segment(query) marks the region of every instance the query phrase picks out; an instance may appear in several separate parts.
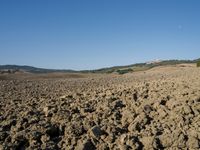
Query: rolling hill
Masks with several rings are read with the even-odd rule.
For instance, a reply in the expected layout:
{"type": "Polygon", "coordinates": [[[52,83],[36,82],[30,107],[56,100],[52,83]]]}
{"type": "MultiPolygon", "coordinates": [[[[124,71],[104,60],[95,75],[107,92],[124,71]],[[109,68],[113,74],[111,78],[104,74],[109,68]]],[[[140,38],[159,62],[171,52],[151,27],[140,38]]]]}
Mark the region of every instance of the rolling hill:
{"type": "Polygon", "coordinates": [[[139,63],[123,66],[117,66],[105,68],[98,69],[92,70],[82,70],[78,71],[69,69],[51,69],[39,68],[31,66],[10,65],[0,65],[0,70],[1,72],[6,70],[10,71],[8,70],[22,71],[32,73],[51,73],[55,72],[70,73],[116,73],[123,74],[129,72],[140,71],[144,71],[150,69],[154,67],[161,66],[169,65],[173,65],[185,63],[195,63],[198,61],[200,61],[200,57],[199,59],[191,60],[172,60],[154,61],[146,63],[139,63]]]}

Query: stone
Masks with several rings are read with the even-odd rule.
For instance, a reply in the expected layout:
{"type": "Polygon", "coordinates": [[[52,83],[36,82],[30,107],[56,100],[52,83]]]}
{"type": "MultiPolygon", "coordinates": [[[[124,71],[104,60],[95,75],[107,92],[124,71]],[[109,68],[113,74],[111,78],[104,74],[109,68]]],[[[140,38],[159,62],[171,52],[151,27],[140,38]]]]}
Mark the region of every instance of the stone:
{"type": "Polygon", "coordinates": [[[93,137],[98,138],[102,135],[104,134],[104,133],[99,126],[95,126],[91,129],[91,133],[93,137]]]}

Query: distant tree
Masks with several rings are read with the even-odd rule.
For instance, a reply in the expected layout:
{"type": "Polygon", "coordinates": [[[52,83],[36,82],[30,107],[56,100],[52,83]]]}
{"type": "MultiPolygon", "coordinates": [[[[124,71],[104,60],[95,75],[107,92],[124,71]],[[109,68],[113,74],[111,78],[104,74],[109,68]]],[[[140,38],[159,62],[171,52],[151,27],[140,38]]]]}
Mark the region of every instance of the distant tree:
{"type": "Polygon", "coordinates": [[[130,68],[127,69],[119,70],[117,70],[118,75],[119,74],[124,74],[134,71],[130,68]]]}
{"type": "Polygon", "coordinates": [[[197,67],[200,67],[200,61],[197,61],[197,67]]]}

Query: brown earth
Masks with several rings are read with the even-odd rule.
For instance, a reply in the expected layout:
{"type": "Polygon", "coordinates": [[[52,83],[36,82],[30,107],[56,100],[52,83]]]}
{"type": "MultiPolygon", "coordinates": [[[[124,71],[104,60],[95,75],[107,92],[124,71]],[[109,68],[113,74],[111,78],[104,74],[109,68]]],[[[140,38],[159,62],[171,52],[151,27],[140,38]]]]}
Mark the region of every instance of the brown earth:
{"type": "Polygon", "coordinates": [[[4,150],[17,149],[21,150],[26,149],[42,149],[91,150],[97,149],[102,150],[117,149],[115,150],[143,149],[147,150],[156,149],[200,149],[200,69],[192,65],[181,64],[183,65],[159,67],[143,72],[136,72],[122,75],[110,74],[101,75],[83,74],[60,74],[34,75],[30,74],[4,75],[0,75],[0,149],[4,150]]]}

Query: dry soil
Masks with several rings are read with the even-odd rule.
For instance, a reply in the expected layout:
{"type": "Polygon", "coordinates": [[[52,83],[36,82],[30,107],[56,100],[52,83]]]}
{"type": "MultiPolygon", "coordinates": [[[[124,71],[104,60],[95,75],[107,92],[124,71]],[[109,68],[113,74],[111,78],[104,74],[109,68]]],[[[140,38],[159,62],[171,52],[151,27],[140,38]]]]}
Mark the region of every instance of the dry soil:
{"type": "Polygon", "coordinates": [[[5,150],[16,149],[21,150],[25,149],[32,150],[37,149],[52,150],[56,149],[71,150],[114,150],[145,149],[143,150],[164,149],[174,150],[183,149],[200,149],[200,68],[197,68],[193,65],[182,65],[159,67],[143,72],[138,72],[121,75],[114,74],[96,75],[59,75],[32,75],[28,74],[24,75],[4,75],[0,76],[0,149],[5,150]]]}

